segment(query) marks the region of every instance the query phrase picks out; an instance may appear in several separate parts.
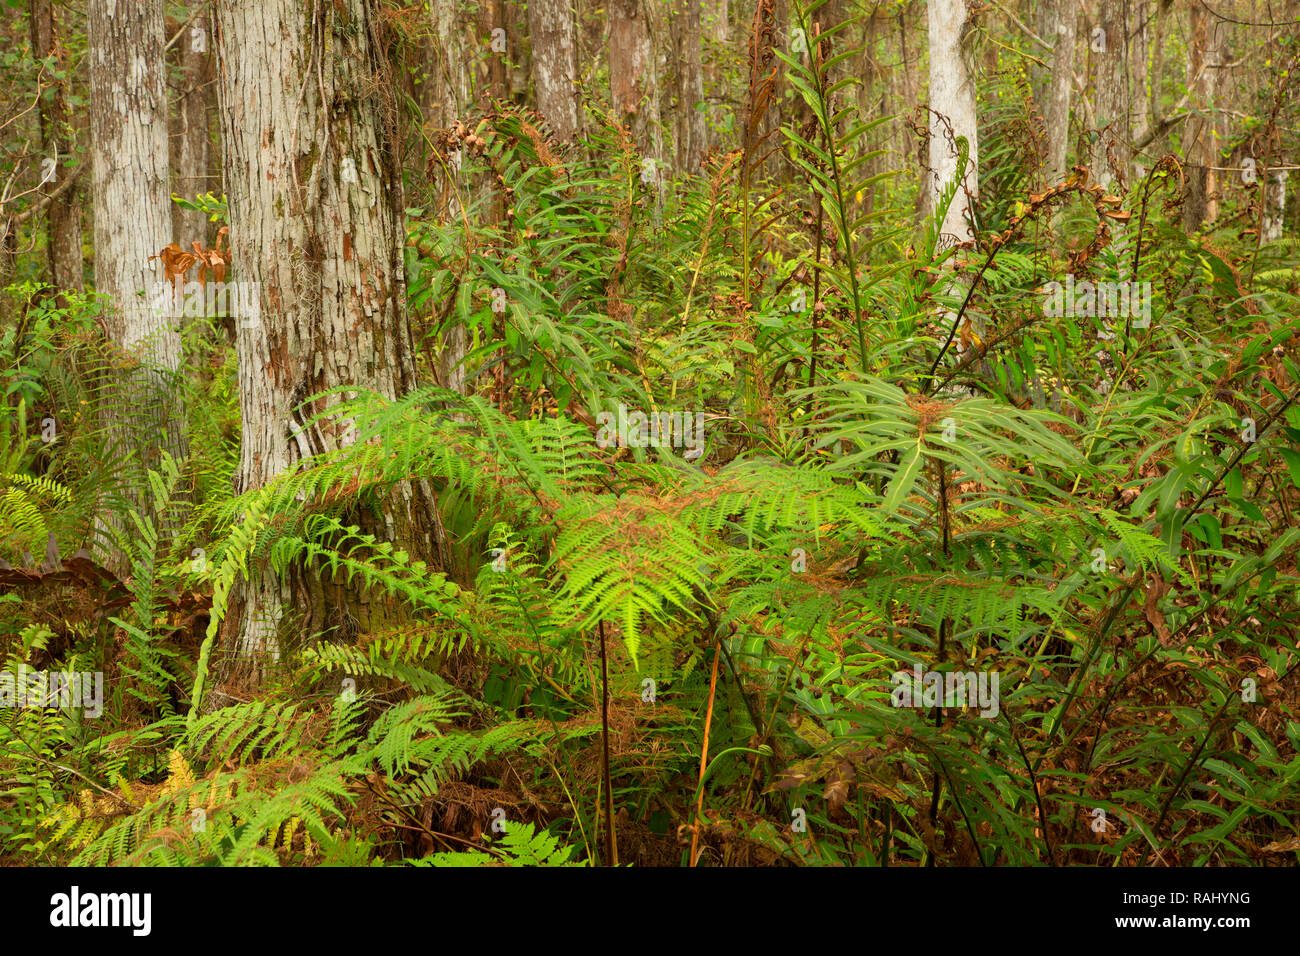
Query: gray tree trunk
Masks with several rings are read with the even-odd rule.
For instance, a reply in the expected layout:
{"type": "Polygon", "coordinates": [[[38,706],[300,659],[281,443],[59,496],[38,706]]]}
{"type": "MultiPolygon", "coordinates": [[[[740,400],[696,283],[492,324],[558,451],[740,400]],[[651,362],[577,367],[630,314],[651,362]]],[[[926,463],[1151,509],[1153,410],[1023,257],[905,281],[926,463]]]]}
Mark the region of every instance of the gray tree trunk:
{"type": "Polygon", "coordinates": [[[1145,32],[1130,0],[1100,0],[1097,18],[1088,37],[1091,59],[1094,117],[1098,132],[1090,159],[1092,178],[1109,190],[1131,187],[1133,180],[1133,144],[1135,137],[1145,129],[1146,83],[1146,55],[1145,32]]]}
{"type": "MultiPolygon", "coordinates": [[[[212,176],[211,108],[216,104],[212,60],[213,42],[210,19],[206,11],[207,3],[190,0],[200,8],[190,25],[178,39],[176,48],[182,83],[177,102],[175,150],[175,193],[192,201],[196,195],[210,191],[220,193],[219,179],[212,176]]],[[[198,240],[205,249],[209,246],[210,225],[207,214],[173,205],[174,232],[183,251],[190,251],[192,242],[198,240]]]]}
{"type": "MultiPolygon", "coordinates": [[[[238,328],[239,398],[243,430],[237,491],[259,488],[310,456],[352,445],[356,435],[346,423],[308,427],[307,420],[338,402],[338,397],[306,401],[327,389],[355,385],[391,399],[415,387],[414,351],[406,311],[403,259],[405,228],[396,120],[383,56],[374,39],[378,17],[372,0],[343,0],[311,9],[295,0],[229,0],[218,7],[219,102],[235,276],[253,287],[260,305],[257,316],[242,316],[238,328]]],[[[385,617],[385,606],[299,567],[283,578],[265,567],[251,569],[249,585],[231,606],[226,637],[242,657],[278,656],[280,625],[288,608],[314,609],[302,623],[305,632],[371,630],[385,617]]],[[[427,560],[435,553],[431,506],[424,488],[400,487],[385,504],[380,520],[363,528],[400,544],[416,559],[427,560]]]]}
{"type": "Polygon", "coordinates": [[[148,260],[172,240],[169,189],[167,103],[163,64],[163,21],[161,0],[143,0],[129,5],[110,0],[91,0],[88,28],[95,223],[95,276],[98,291],[112,296],[115,307],[106,319],[112,341],[127,350],[147,349],[160,362],[175,371],[179,364],[179,339],[174,326],[152,308],[146,295],[159,274],[159,268],[148,260]]]}
{"type": "MultiPolygon", "coordinates": [[[[124,505],[148,513],[142,491],[142,472],[163,448],[178,459],[184,456],[183,415],[174,378],[182,363],[178,318],[156,302],[162,267],[151,261],[171,240],[168,155],[168,105],[164,72],[162,0],[145,0],[127,5],[111,0],[91,0],[88,21],[88,46],[94,205],[95,278],[97,291],[108,296],[112,305],[104,317],[110,343],[138,364],[116,373],[102,392],[100,416],[110,443],[109,457],[127,466],[121,473],[124,505]]],[[[100,515],[98,548],[107,566],[120,576],[130,572],[127,555],[101,535],[111,529],[121,532],[126,525],[124,517],[112,508],[100,515]]]]}
{"type": "Polygon", "coordinates": [[[1264,212],[1261,229],[1261,243],[1275,242],[1282,238],[1284,226],[1286,191],[1289,172],[1284,170],[1274,172],[1270,171],[1263,184],[1263,192],[1264,212]]]}
{"type": "MultiPolygon", "coordinates": [[[[944,189],[956,179],[959,154],[957,137],[966,137],[969,151],[964,176],[945,214],[940,232],[940,241],[945,244],[971,241],[975,236],[973,204],[978,195],[978,139],[974,81],[962,43],[969,14],[966,0],[933,0],[928,5],[928,32],[930,97],[929,144],[929,209],[937,214],[944,189]]],[[[959,300],[969,287],[969,277],[953,277],[947,284],[946,294],[953,301],[959,300]]],[[[942,323],[950,328],[957,320],[957,313],[947,308],[942,323]]],[[[983,331],[976,322],[976,333],[982,336],[983,331]]],[[[964,351],[959,343],[958,356],[964,351]]]]}
{"type": "Polygon", "coordinates": [[[533,0],[526,5],[532,46],[532,75],[538,109],[559,139],[566,141],[572,139],[580,127],[579,103],[577,81],[579,76],[576,51],[575,23],[571,0],[533,0]]]}
{"type": "Polygon", "coordinates": [[[1049,183],[1059,182],[1066,173],[1069,138],[1070,102],[1073,81],[1078,11],[1078,0],[1056,0],[1050,7],[1054,14],[1050,22],[1051,32],[1043,37],[1053,43],[1051,71],[1044,88],[1044,117],[1047,136],[1046,176],[1049,183]]]}
{"type": "Polygon", "coordinates": [[[966,0],[934,0],[927,5],[931,118],[929,131],[930,135],[930,209],[937,209],[942,190],[955,177],[957,158],[955,138],[965,136],[969,144],[969,155],[963,188],[959,188],[943,222],[942,234],[950,240],[963,242],[973,238],[971,201],[978,194],[978,151],[974,81],[962,51],[962,39],[968,16],[966,0]]]}
{"type": "MultiPolygon", "coordinates": [[[[43,185],[44,196],[52,197],[47,208],[47,256],[50,283],[59,290],[84,291],[84,269],[82,255],[82,219],[81,186],[73,186],[57,192],[75,173],[68,163],[73,147],[72,115],[67,105],[64,84],[47,73],[42,73],[41,85],[53,87],[53,95],[48,102],[42,96],[39,116],[42,147],[42,176],[49,174],[43,185]]],[[[31,36],[34,57],[41,60],[52,58],[56,69],[67,68],[67,53],[60,40],[51,0],[31,0],[31,36]]]]}
{"type": "Polygon", "coordinates": [[[704,71],[702,53],[702,0],[678,0],[677,14],[674,18],[675,45],[679,50],[678,65],[677,163],[684,172],[695,174],[700,171],[700,165],[708,146],[707,140],[706,109],[704,103],[704,71]]]}
{"type": "Polygon", "coordinates": [[[1188,232],[1195,231],[1207,220],[1213,220],[1217,215],[1217,174],[1212,167],[1217,166],[1218,145],[1216,103],[1219,80],[1222,72],[1227,24],[1220,21],[1198,5],[1191,8],[1190,17],[1191,31],[1187,83],[1195,109],[1210,112],[1199,112],[1187,120],[1183,137],[1187,189],[1183,209],[1183,225],[1188,232]]]}

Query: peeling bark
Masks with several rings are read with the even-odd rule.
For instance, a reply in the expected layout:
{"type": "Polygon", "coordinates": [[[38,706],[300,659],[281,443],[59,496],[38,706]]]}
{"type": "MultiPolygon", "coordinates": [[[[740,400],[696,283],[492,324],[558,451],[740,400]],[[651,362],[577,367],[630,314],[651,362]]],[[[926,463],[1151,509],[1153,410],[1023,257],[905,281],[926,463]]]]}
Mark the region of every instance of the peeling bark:
{"type": "Polygon", "coordinates": [[[563,141],[570,141],[580,128],[577,81],[579,76],[577,61],[574,14],[569,0],[533,0],[526,5],[532,46],[532,74],[538,109],[558,138],[563,141]]]}
{"type": "MultiPolygon", "coordinates": [[[[176,319],[154,303],[155,284],[162,279],[161,265],[148,261],[171,241],[168,154],[168,105],[164,72],[162,0],[122,3],[113,0],[91,0],[88,21],[88,48],[93,171],[95,276],[97,292],[109,296],[112,306],[104,316],[109,342],[134,362],[115,372],[101,391],[100,413],[114,461],[118,464],[125,504],[147,515],[143,472],[164,449],[178,459],[185,456],[181,409],[174,378],[183,363],[176,319]]],[[[97,521],[104,564],[121,577],[129,573],[128,557],[104,538],[104,531],[122,532],[127,522],[119,507],[110,506],[97,521]]]]}
{"type": "MultiPolygon", "coordinates": [[[[1189,117],[1185,127],[1183,138],[1187,187],[1183,211],[1183,227],[1191,233],[1207,221],[1217,217],[1217,175],[1214,168],[1218,154],[1218,122],[1214,113],[1210,112],[1189,117]]],[[[1217,105],[1216,97],[1223,66],[1224,43],[1227,25],[1208,14],[1202,7],[1193,6],[1190,18],[1192,35],[1189,49],[1188,86],[1199,109],[1211,110],[1217,105]]]]}
{"type": "MultiPolygon", "coordinates": [[[[352,445],[356,437],[345,421],[308,426],[308,420],[340,401],[338,397],[307,400],[331,388],[353,386],[392,399],[415,388],[415,362],[407,316],[403,266],[405,227],[395,108],[389,100],[373,0],[344,0],[310,10],[294,0],[232,0],[217,9],[219,96],[235,278],[255,285],[261,314],[238,322],[239,401],[244,426],[236,491],[259,488],[310,456],[352,445]]],[[[296,567],[283,579],[268,567],[253,569],[227,620],[227,641],[244,657],[278,656],[281,624],[292,606],[310,610],[300,623],[303,632],[343,634],[373,629],[391,614],[385,603],[296,567]]],[[[429,560],[437,550],[428,488],[398,486],[376,517],[358,516],[363,529],[400,544],[416,559],[429,560]]]]}
{"type": "Polygon", "coordinates": [[[1054,13],[1050,25],[1052,30],[1049,38],[1053,44],[1051,73],[1044,87],[1044,118],[1047,136],[1046,176],[1049,183],[1061,182],[1066,172],[1069,137],[1070,105],[1073,78],[1078,12],[1077,0],[1057,0],[1052,6],[1054,13]]]}
{"type": "MultiPolygon", "coordinates": [[[[182,84],[177,96],[174,141],[175,193],[191,201],[199,194],[211,191],[220,193],[219,177],[212,176],[211,108],[215,105],[215,90],[213,81],[211,21],[206,11],[207,4],[199,2],[199,11],[177,41],[176,48],[182,84]]],[[[189,251],[192,241],[199,240],[206,249],[209,245],[210,226],[207,214],[173,205],[174,232],[181,249],[189,251]]]]}
{"type": "Polygon", "coordinates": [[[702,160],[708,148],[708,137],[704,99],[704,73],[702,53],[702,11],[701,0],[678,0],[679,9],[674,21],[674,31],[680,53],[678,59],[678,73],[677,162],[682,170],[691,174],[699,173],[702,160]]]}

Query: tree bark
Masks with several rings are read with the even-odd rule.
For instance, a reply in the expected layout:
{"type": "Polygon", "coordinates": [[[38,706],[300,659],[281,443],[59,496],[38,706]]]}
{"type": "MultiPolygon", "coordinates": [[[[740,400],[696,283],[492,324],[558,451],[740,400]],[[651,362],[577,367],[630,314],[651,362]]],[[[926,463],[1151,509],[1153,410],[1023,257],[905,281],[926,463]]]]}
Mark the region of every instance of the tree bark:
{"type": "MultiPolygon", "coordinates": [[[[430,66],[430,86],[428,91],[432,125],[439,130],[449,129],[455,121],[468,122],[477,89],[486,84],[487,76],[478,82],[477,69],[486,62],[480,51],[486,49],[491,58],[502,61],[508,50],[508,36],[494,38],[501,53],[493,52],[494,37],[491,32],[499,26],[492,22],[480,37],[465,16],[457,0],[431,0],[430,7],[432,42],[430,66]]],[[[484,4],[490,15],[495,3],[484,4]]]]}
{"type": "Polygon", "coordinates": [[[704,85],[709,104],[707,111],[706,151],[722,143],[725,139],[723,132],[729,125],[735,125],[736,110],[726,104],[727,93],[726,78],[724,66],[730,51],[730,11],[729,0],[711,0],[704,26],[704,38],[707,43],[708,56],[704,58],[704,85]]]}
{"type": "MultiPolygon", "coordinates": [[[[309,426],[306,421],[340,401],[336,396],[307,401],[330,388],[353,386],[393,399],[416,386],[414,354],[406,310],[403,259],[405,229],[397,120],[373,0],[342,0],[310,10],[295,0],[230,0],[218,7],[219,101],[234,264],[239,280],[253,284],[260,314],[241,317],[238,330],[239,398],[243,428],[237,492],[261,487],[308,457],[354,444],[355,432],[345,421],[309,426]]],[[[320,580],[307,568],[294,568],[284,579],[266,567],[253,569],[227,620],[226,640],[244,657],[278,656],[280,626],[288,607],[306,608],[305,632],[370,630],[386,617],[385,606],[336,582],[320,580]]],[[[361,527],[405,548],[415,559],[429,560],[437,549],[427,488],[399,486],[375,516],[361,516],[361,527]]]]}
{"type": "MultiPolygon", "coordinates": [[[[888,29],[889,23],[880,12],[863,17],[863,48],[858,60],[861,66],[859,73],[863,80],[857,91],[857,105],[860,118],[865,121],[878,116],[887,116],[894,113],[891,71],[886,70],[878,56],[881,29],[888,29]]],[[[881,150],[882,154],[867,161],[867,175],[874,176],[887,172],[890,160],[884,152],[890,148],[889,127],[882,127],[867,134],[859,148],[873,151],[881,150]]],[[[837,3],[833,9],[834,15],[827,17],[826,28],[834,27],[854,14],[853,8],[845,3],[837,3]]],[[[875,211],[876,186],[869,186],[858,203],[858,215],[870,215],[875,211]]],[[[846,34],[841,43],[850,43],[846,34]]]]}
{"type": "Polygon", "coordinates": [[[657,83],[657,73],[644,0],[611,0],[609,8],[609,33],[608,56],[612,105],[618,122],[630,129],[638,150],[643,157],[652,160],[655,168],[653,182],[662,185],[664,157],[657,83]]]}
{"type": "MultiPolygon", "coordinates": [[[[898,77],[904,114],[920,108],[921,102],[915,70],[919,69],[919,60],[913,61],[909,48],[907,18],[909,8],[905,6],[898,11],[897,19],[900,59],[898,77]]],[[[896,123],[899,139],[899,155],[913,160],[923,169],[928,167],[929,159],[926,144],[915,136],[908,123],[896,123]]],[[[916,193],[915,211],[920,219],[930,215],[931,191],[927,173],[923,173],[921,184],[916,193]]]]}
{"type": "MultiPolygon", "coordinates": [[[[74,186],[57,193],[60,187],[77,172],[68,165],[73,153],[72,117],[66,101],[64,82],[43,69],[40,82],[50,93],[42,96],[39,117],[41,134],[43,177],[45,168],[49,170],[49,178],[43,183],[43,194],[51,199],[47,208],[47,236],[46,247],[50,284],[62,291],[84,291],[84,268],[82,254],[82,209],[80,187],[74,186]]],[[[67,69],[67,53],[60,40],[51,0],[31,0],[31,37],[34,56],[39,60],[51,60],[53,71],[67,69]]]]}
{"type": "MultiPolygon", "coordinates": [[[[212,143],[210,117],[215,98],[213,82],[211,23],[203,0],[190,0],[197,9],[193,19],[177,41],[177,57],[182,83],[177,100],[175,143],[175,193],[191,201],[199,194],[220,190],[219,183],[212,175],[212,143]]],[[[173,204],[174,232],[182,249],[188,252],[196,239],[208,249],[210,228],[208,216],[200,211],[186,209],[173,204]]]]}
{"type": "Polygon", "coordinates": [[[1089,41],[1092,59],[1092,80],[1095,119],[1097,134],[1090,159],[1093,179],[1110,191],[1131,186],[1134,135],[1138,127],[1142,126],[1142,116],[1135,114],[1135,105],[1140,103],[1142,114],[1145,109],[1145,45],[1128,0],[1100,0],[1098,19],[1090,34],[1089,41]]]}
{"type": "Polygon", "coordinates": [[[577,80],[579,75],[577,64],[574,15],[570,0],[533,0],[526,5],[532,46],[532,74],[538,110],[561,141],[570,141],[580,128],[577,80]]]}
{"type": "MultiPolygon", "coordinates": [[[[457,222],[463,217],[462,201],[469,203],[484,190],[470,178],[464,165],[469,153],[453,130],[460,123],[461,136],[475,127],[474,107],[476,92],[483,89],[496,99],[504,98],[505,64],[512,39],[498,15],[505,16],[496,0],[483,4],[486,18],[478,27],[482,34],[476,34],[455,0],[431,0],[432,39],[429,95],[432,125],[447,148],[448,161],[438,174],[446,179],[438,211],[441,219],[457,222]],[[486,49],[486,58],[475,53],[486,49]]],[[[465,327],[457,322],[447,328],[438,357],[438,383],[462,395],[472,390],[464,361],[470,345],[465,327]]],[[[490,204],[475,207],[490,216],[494,207],[490,204]]]]}
{"type": "Polygon", "coordinates": [[[967,22],[968,12],[965,0],[933,0],[928,6],[928,40],[930,60],[930,105],[932,110],[929,127],[930,209],[937,209],[942,191],[955,176],[957,159],[956,137],[965,136],[969,144],[969,158],[964,179],[964,188],[959,187],[942,225],[942,235],[957,242],[965,242],[973,238],[971,203],[978,193],[977,165],[978,157],[974,82],[963,55],[962,38],[967,22]]]}
{"type": "Polygon", "coordinates": [[[179,339],[172,324],[154,310],[140,293],[149,291],[160,271],[148,260],[168,244],[171,228],[169,190],[167,106],[162,47],[163,24],[161,0],[118,5],[115,0],[91,0],[88,30],[95,201],[95,271],[97,291],[111,296],[115,307],[106,318],[112,341],[129,351],[149,346],[154,356],[172,371],[179,366],[179,339]]]}
{"type": "MultiPolygon", "coordinates": [[[[155,301],[162,269],[149,261],[171,241],[168,154],[168,107],[164,71],[162,0],[146,0],[128,5],[111,0],[91,0],[88,21],[88,45],[94,204],[95,281],[97,291],[111,300],[104,319],[110,343],[137,363],[114,375],[102,391],[101,420],[119,461],[124,463],[126,505],[148,514],[147,502],[143,495],[143,471],[163,449],[178,459],[185,456],[181,409],[174,377],[183,363],[177,318],[155,301]]],[[[127,554],[102,537],[103,532],[125,528],[125,517],[111,508],[99,518],[101,556],[108,567],[120,576],[130,572],[127,554]]]]}
{"type": "MultiPolygon", "coordinates": [[[[1199,112],[1187,119],[1183,139],[1187,185],[1183,211],[1183,226],[1189,232],[1195,232],[1207,219],[1212,220],[1217,216],[1217,177],[1213,167],[1217,165],[1218,143],[1216,114],[1212,112],[1199,112]]],[[[1227,25],[1205,11],[1203,7],[1195,4],[1190,11],[1191,32],[1187,83],[1194,104],[1200,110],[1212,111],[1217,105],[1216,96],[1223,65],[1224,36],[1227,25]]]]}
{"type": "Polygon", "coordinates": [[[508,24],[505,0],[482,0],[479,9],[479,27],[487,38],[488,48],[486,86],[490,97],[500,100],[508,99],[510,94],[510,71],[507,64],[517,56],[522,43],[522,32],[514,29],[508,24]]]}
{"type": "Polygon", "coordinates": [[[1049,184],[1061,181],[1066,173],[1069,138],[1070,102],[1073,78],[1078,13],[1077,0],[1057,0],[1051,5],[1054,15],[1050,24],[1051,32],[1043,37],[1053,43],[1051,72],[1044,87],[1044,116],[1047,138],[1046,174],[1049,184]]]}
{"type": "MultiPolygon", "coordinates": [[[[958,137],[965,137],[968,144],[968,157],[964,174],[944,217],[939,236],[941,244],[963,243],[974,239],[975,230],[973,205],[978,195],[978,143],[974,79],[968,67],[962,42],[967,27],[969,13],[966,0],[933,0],[927,5],[930,94],[929,147],[929,208],[933,216],[941,207],[942,192],[956,179],[959,154],[958,137]]],[[[950,300],[959,300],[969,287],[970,276],[953,276],[947,284],[946,294],[950,300]]],[[[949,307],[942,322],[949,327],[957,322],[957,314],[949,307]]],[[[977,334],[983,335],[982,323],[974,322],[977,334]]],[[[965,350],[959,343],[958,356],[965,350]]]]}
{"type": "Polygon", "coordinates": [[[632,129],[639,146],[646,148],[649,142],[650,115],[655,91],[649,87],[650,69],[650,39],[640,0],[611,0],[608,8],[609,28],[609,42],[608,47],[611,99],[617,119],[632,129]]]}
{"type": "MultiPolygon", "coordinates": [[[[1149,108],[1148,86],[1149,82],[1151,28],[1156,14],[1151,0],[1126,0],[1126,49],[1129,90],[1128,115],[1131,144],[1145,142],[1156,118],[1149,108]]],[[[1134,183],[1144,177],[1146,163],[1141,149],[1130,149],[1130,159],[1134,183]]]]}
{"type": "Polygon", "coordinates": [[[1262,184],[1263,191],[1264,213],[1261,226],[1261,243],[1275,242],[1282,238],[1284,222],[1287,183],[1289,174],[1286,170],[1270,171],[1262,184]]]}
{"type": "Polygon", "coordinates": [[[677,4],[673,22],[675,43],[678,53],[677,163],[682,170],[691,174],[698,173],[707,147],[706,108],[704,102],[704,73],[702,53],[702,0],[676,0],[677,4]]]}

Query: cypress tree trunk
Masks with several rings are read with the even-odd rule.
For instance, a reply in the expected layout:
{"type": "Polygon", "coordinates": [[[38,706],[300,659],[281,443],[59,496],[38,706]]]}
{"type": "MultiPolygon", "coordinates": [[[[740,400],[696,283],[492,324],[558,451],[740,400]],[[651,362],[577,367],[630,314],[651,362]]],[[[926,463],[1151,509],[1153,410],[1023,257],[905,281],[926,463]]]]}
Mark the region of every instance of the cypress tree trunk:
{"type": "Polygon", "coordinates": [[[704,71],[702,55],[702,0],[679,0],[678,14],[674,19],[674,30],[680,52],[678,67],[678,86],[677,161],[680,168],[686,173],[698,173],[707,147],[707,131],[704,101],[704,71]]]}
{"type": "MultiPolygon", "coordinates": [[[[1217,165],[1218,143],[1216,114],[1207,112],[1189,117],[1183,136],[1187,190],[1183,211],[1184,228],[1191,233],[1217,214],[1217,176],[1212,167],[1217,165]]],[[[1188,87],[1199,110],[1209,110],[1214,107],[1223,63],[1224,36],[1227,25],[1208,14],[1202,7],[1194,6],[1191,10],[1191,40],[1189,46],[1188,87]]]]}
{"type": "Polygon", "coordinates": [[[170,174],[168,167],[168,105],[164,71],[162,0],[146,0],[128,5],[111,0],[91,0],[88,23],[88,47],[93,165],[95,277],[97,291],[110,297],[112,305],[104,317],[110,344],[124,354],[122,367],[113,369],[100,392],[100,418],[107,437],[108,457],[119,464],[120,501],[108,503],[98,522],[102,561],[121,577],[130,572],[128,557],[101,533],[125,530],[124,507],[147,512],[142,473],[164,449],[177,458],[185,456],[181,410],[174,379],[183,362],[176,317],[156,303],[156,285],[162,277],[160,266],[149,261],[171,241],[170,174]]]}
{"type": "MultiPolygon", "coordinates": [[[[50,283],[59,290],[84,291],[84,271],[82,255],[82,232],[81,189],[75,185],[59,191],[76,172],[67,165],[72,152],[71,113],[67,106],[64,83],[44,72],[41,83],[53,87],[53,96],[48,100],[41,98],[39,115],[42,147],[43,167],[49,169],[49,178],[43,183],[43,194],[52,198],[47,208],[47,254],[50,283]],[[50,167],[44,165],[47,160],[54,160],[50,167]]],[[[66,69],[67,54],[60,40],[51,0],[31,0],[30,20],[33,55],[40,60],[52,58],[56,69],[66,69]]]]}
{"type": "Polygon", "coordinates": [[[954,144],[957,137],[965,136],[969,144],[969,156],[964,181],[965,189],[959,189],[944,219],[942,234],[952,240],[963,243],[974,236],[970,223],[971,198],[978,196],[978,180],[976,173],[978,158],[974,83],[962,51],[962,39],[968,16],[965,0],[937,0],[928,4],[930,72],[930,107],[938,116],[930,115],[930,209],[936,209],[943,190],[956,174],[957,151],[954,144]]]}
{"type": "MultiPolygon", "coordinates": [[[[415,386],[415,363],[406,309],[403,263],[405,228],[395,108],[381,50],[374,0],[345,0],[311,9],[293,0],[232,0],[218,7],[219,107],[225,147],[224,162],[236,278],[254,285],[261,314],[238,323],[239,398],[243,431],[237,491],[259,488],[309,456],[354,444],[353,430],[342,421],[308,427],[307,420],[339,401],[336,397],[307,401],[327,389],[354,385],[393,399],[415,386]]],[[[289,608],[305,609],[302,631],[342,634],[373,629],[390,615],[387,607],[364,594],[298,566],[283,577],[265,567],[251,569],[249,585],[231,602],[225,641],[243,657],[277,656],[281,625],[289,608]]],[[[399,486],[374,516],[358,516],[363,529],[397,543],[418,560],[429,560],[436,550],[430,499],[424,487],[399,486]]]]}
{"type": "Polygon", "coordinates": [[[1059,182],[1066,173],[1069,138],[1070,104],[1073,79],[1078,11],[1077,0],[1055,0],[1051,7],[1054,13],[1051,24],[1051,35],[1043,37],[1053,43],[1051,73],[1045,86],[1044,97],[1044,117],[1047,136],[1046,176],[1049,183],[1059,182]]]}
{"type": "Polygon", "coordinates": [[[527,5],[529,27],[532,44],[532,73],[538,109],[559,139],[569,141],[580,128],[577,88],[578,72],[574,16],[570,0],[532,0],[527,5]]]}
{"type": "MultiPolygon", "coordinates": [[[[212,177],[213,155],[210,116],[216,99],[213,79],[211,22],[203,2],[190,24],[178,39],[176,48],[182,83],[177,102],[175,144],[175,192],[190,201],[198,194],[212,191],[220,194],[219,177],[212,177]]],[[[174,230],[178,243],[184,251],[190,251],[192,241],[199,241],[206,249],[209,244],[210,225],[207,214],[173,205],[174,230]]]]}
{"type": "Polygon", "coordinates": [[[1090,159],[1093,179],[1109,191],[1130,186],[1132,177],[1133,97],[1129,42],[1129,8],[1126,0],[1101,0],[1098,19],[1091,30],[1089,39],[1092,61],[1092,79],[1095,121],[1098,132],[1090,159]]]}

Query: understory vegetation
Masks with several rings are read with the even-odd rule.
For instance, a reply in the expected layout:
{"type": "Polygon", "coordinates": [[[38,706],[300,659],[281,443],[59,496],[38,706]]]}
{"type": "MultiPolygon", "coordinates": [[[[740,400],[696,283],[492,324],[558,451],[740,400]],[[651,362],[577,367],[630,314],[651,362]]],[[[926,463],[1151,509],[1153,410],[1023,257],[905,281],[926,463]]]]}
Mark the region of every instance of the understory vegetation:
{"type": "MultiPolygon", "coordinates": [[[[915,173],[886,167],[874,130],[904,119],[862,114],[831,53],[851,35],[813,30],[814,10],[799,8],[810,52],[758,51],[786,77],[784,121],[766,130],[766,68],[748,71],[738,141],[687,175],[647,165],[628,134],[592,103],[580,142],[561,143],[528,107],[497,102],[471,130],[411,138],[404,287],[424,385],[395,397],[349,390],[301,429],[355,428],[355,441],[239,495],[238,325],[223,313],[186,317],[183,368],[154,369],[104,344],[102,296],[52,293],[20,255],[0,321],[0,653],[13,690],[28,672],[102,674],[102,708],[0,706],[0,860],[39,865],[1295,866],[1300,848],[1300,569],[1300,319],[1296,232],[1260,246],[1260,184],[1225,185],[1219,219],[1189,234],[1179,221],[1183,173],[1172,155],[1108,191],[1085,163],[1050,183],[1027,151],[1037,118],[1014,71],[981,80],[979,227],[974,242],[942,242],[942,223],[961,181],[945,183],[939,206],[918,218],[915,173]],[[234,594],[253,567],[297,574],[276,658],[251,667],[238,653],[234,594]],[[1149,283],[1149,316],[1047,308],[1047,284],[1149,283]],[[436,504],[438,560],[420,561],[385,528],[384,504],[419,488],[436,504]],[[141,412],[161,388],[182,394],[185,457],[138,452],[168,421],[141,412]],[[438,356],[453,333],[465,337],[468,389],[439,380],[438,356]],[[972,674],[966,696],[926,696],[931,674],[972,674]],[[127,557],[121,575],[98,559],[106,541],[127,557]],[[454,160],[454,203],[433,185],[454,160]]],[[[222,227],[229,216],[220,194],[188,198],[222,227]]]]}

